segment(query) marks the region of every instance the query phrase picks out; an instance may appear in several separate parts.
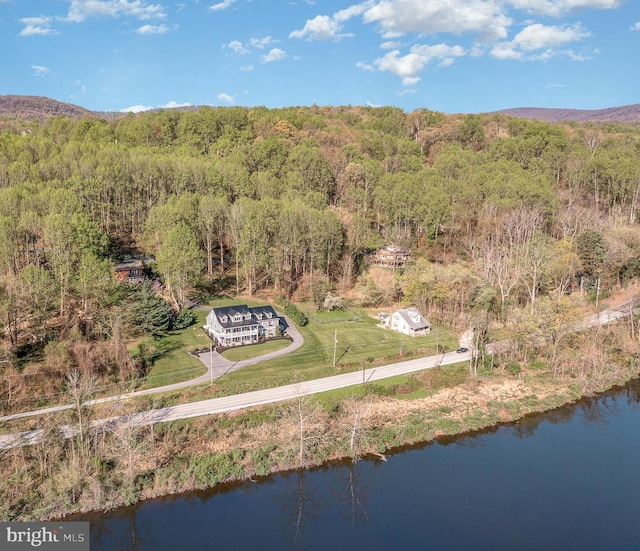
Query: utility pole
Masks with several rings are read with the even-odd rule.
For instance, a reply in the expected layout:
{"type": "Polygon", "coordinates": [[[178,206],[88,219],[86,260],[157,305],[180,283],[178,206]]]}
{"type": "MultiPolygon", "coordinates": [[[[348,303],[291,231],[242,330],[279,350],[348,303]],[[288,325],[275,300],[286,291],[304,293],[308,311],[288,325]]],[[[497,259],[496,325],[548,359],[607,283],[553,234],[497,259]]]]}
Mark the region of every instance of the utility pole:
{"type": "Polygon", "coordinates": [[[334,336],[334,342],[333,361],[333,366],[335,369],[336,364],[336,360],[337,344],[337,329],[335,329],[334,336]]]}
{"type": "Polygon", "coordinates": [[[210,375],[210,386],[214,385],[213,384],[213,343],[210,343],[210,363],[209,367],[210,375]]]}

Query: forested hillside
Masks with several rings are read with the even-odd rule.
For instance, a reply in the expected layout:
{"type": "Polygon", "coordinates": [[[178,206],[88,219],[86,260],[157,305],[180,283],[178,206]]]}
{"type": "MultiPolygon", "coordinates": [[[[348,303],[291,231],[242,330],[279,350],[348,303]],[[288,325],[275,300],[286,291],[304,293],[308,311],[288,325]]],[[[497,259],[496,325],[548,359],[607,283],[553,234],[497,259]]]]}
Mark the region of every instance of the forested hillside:
{"type": "Polygon", "coordinates": [[[554,121],[597,122],[613,122],[636,123],[640,122],[640,103],[631,105],[594,110],[565,109],[557,108],[517,108],[502,110],[498,112],[516,117],[554,121]]]}
{"type": "Polygon", "coordinates": [[[0,95],[0,118],[7,119],[32,119],[43,120],[50,117],[63,116],[73,118],[87,117],[94,113],[84,108],[78,106],[39,96],[5,95],[0,95]]]}
{"type": "Polygon", "coordinates": [[[596,301],[639,274],[640,131],[636,126],[539,123],[498,114],[450,116],[426,110],[408,113],[392,107],[293,108],[201,108],[196,111],[159,111],[111,119],[54,117],[41,122],[12,120],[0,134],[0,354],[4,405],[35,384],[41,395],[58,391],[71,366],[112,382],[145,373],[147,361],[142,350],[132,359],[126,342],[139,335],[169,330],[193,290],[253,294],[258,292],[295,301],[321,297],[329,290],[362,306],[389,305],[394,302],[417,305],[425,316],[456,331],[475,326],[479,335],[496,322],[520,336],[523,355],[539,331],[558,332],[558,325],[576,314],[570,293],[596,301]],[[385,283],[367,272],[367,253],[391,242],[411,249],[415,261],[385,283]],[[117,284],[113,276],[113,265],[130,255],[155,257],[150,275],[155,287],[117,284]]]}

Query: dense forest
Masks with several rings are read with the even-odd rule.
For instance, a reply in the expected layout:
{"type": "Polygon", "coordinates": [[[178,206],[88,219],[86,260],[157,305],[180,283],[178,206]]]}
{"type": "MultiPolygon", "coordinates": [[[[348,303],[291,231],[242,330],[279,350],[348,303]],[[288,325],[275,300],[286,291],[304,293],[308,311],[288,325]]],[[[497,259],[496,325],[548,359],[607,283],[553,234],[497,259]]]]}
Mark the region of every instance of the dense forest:
{"type": "Polygon", "coordinates": [[[43,121],[6,118],[0,126],[0,352],[3,407],[9,406],[12,397],[37,386],[40,397],[58,391],[71,366],[105,380],[122,381],[143,373],[148,363],[144,355],[131,358],[126,341],[141,334],[158,334],[182,323],[181,312],[193,292],[264,293],[292,301],[309,300],[331,291],[362,307],[403,303],[417,305],[427,318],[460,331],[473,326],[481,336],[495,322],[522,336],[522,355],[540,330],[557,336],[559,324],[574,315],[572,295],[596,301],[639,276],[640,230],[640,127],[618,123],[546,123],[500,115],[449,115],[422,109],[408,114],[394,107],[312,107],[298,108],[202,108],[190,111],[165,110],[109,119],[52,117],[43,121]],[[415,260],[385,285],[367,271],[367,255],[384,243],[409,247],[415,260]],[[113,276],[114,264],[132,256],[150,258],[150,285],[119,285],[113,276]]]}

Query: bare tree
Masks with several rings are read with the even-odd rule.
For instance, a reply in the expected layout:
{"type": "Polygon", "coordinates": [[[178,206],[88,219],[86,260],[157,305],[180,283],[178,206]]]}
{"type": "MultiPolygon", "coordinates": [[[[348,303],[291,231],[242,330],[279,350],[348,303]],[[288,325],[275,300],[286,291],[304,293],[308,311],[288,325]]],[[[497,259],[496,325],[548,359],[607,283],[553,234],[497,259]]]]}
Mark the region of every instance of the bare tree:
{"type": "Polygon", "coordinates": [[[111,434],[112,452],[115,457],[124,464],[125,479],[129,485],[133,484],[135,477],[136,464],[139,457],[148,447],[150,443],[149,434],[149,428],[139,414],[134,416],[129,415],[119,417],[116,422],[111,434]]]}
{"type": "Polygon", "coordinates": [[[360,458],[367,441],[366,434],[367,427],[366,424],[367,418],[371,410],[372,404],[371,399],[365,400],[357,398],[344,402],[344,405],[347,417],[343,424],[348,431],[349,443],[349,451],[354,462],[360,458]]]}
{"type": "Polygon", "coordinates": [[[601,144],[603,140],[603,136],[599,131],[595,130],[588,130],[584,135],[585,142],[591,153],[592,158],[601,144]]]}
{"type": "Polygon", "coordinates": [[[551,257],[551,240],[547,235],[540,232],[535,232],[531,237],[519,250],[518,259],[519,269],[521,280],[528,292],[530,301],[530,305],[533,310],[538,289],[540,285],[543,273],[549,262],[551,257]]]}
{"type": "Polygon", "coordinates": [[[97,389],[98,383],[96,377],[83,375],[77,368],[72,371],[67,373],[65,380],[65,390],[72,400],[78,423],[78,434],[81,444],[85,444],[85,438],[90,419],[90,409],[86,403],[93,395],[97,389]]]}
{"type": "Polygon", "coordinates": [[[299,396],[292,407],[291,412],[297,426],[298,440],[298,461],[299,467],[303,468],[307,466],[307,457],[313,444],[318,442],[322,437],[322,431],[314,430],[317,426],[319,422],[319,409],[316,403],[310,401],[308,397],[304,396],[299,396]]]}
{"type": "Polygon", "coordinates": [[[504,318],[506,305],[508,299],[512,291],[520,280],[520,268],[516,262],[514,251],[513,249],[501,243],[496,239],[490,238],[480,249],[481,253],[478,259],[485,275],[491,285],[497,287],[500,293],[502,318],[504,318]]]}
{"type": "Polygon", "coordinates": [[[473,377],[477,376],[479,364],[484,360],[485,348],[488,338],[488,332],[491,315],[487,311],[482,311],[474,313],[471,322],[471,334],[469,367],[470,375],[473,377]]]}

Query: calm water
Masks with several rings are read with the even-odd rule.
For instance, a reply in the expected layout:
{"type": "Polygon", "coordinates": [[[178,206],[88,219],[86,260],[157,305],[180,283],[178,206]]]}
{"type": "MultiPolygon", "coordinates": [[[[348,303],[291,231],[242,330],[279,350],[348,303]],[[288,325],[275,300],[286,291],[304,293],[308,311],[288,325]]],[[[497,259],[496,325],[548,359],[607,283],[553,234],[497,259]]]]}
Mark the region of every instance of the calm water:
{"type": "Polygon", "coordinates": [[[92,521],[92,551],[139,550],[330,550],[440,549],[451,550],[640,550],[640,383],[634,382],[621,390],[487,432],[404,450],[390,455],[387,462],[372,460],[274,476],[257,483],[248,482],[209,492],[197,492],[156,500],[83,519],[92,521]]]}

